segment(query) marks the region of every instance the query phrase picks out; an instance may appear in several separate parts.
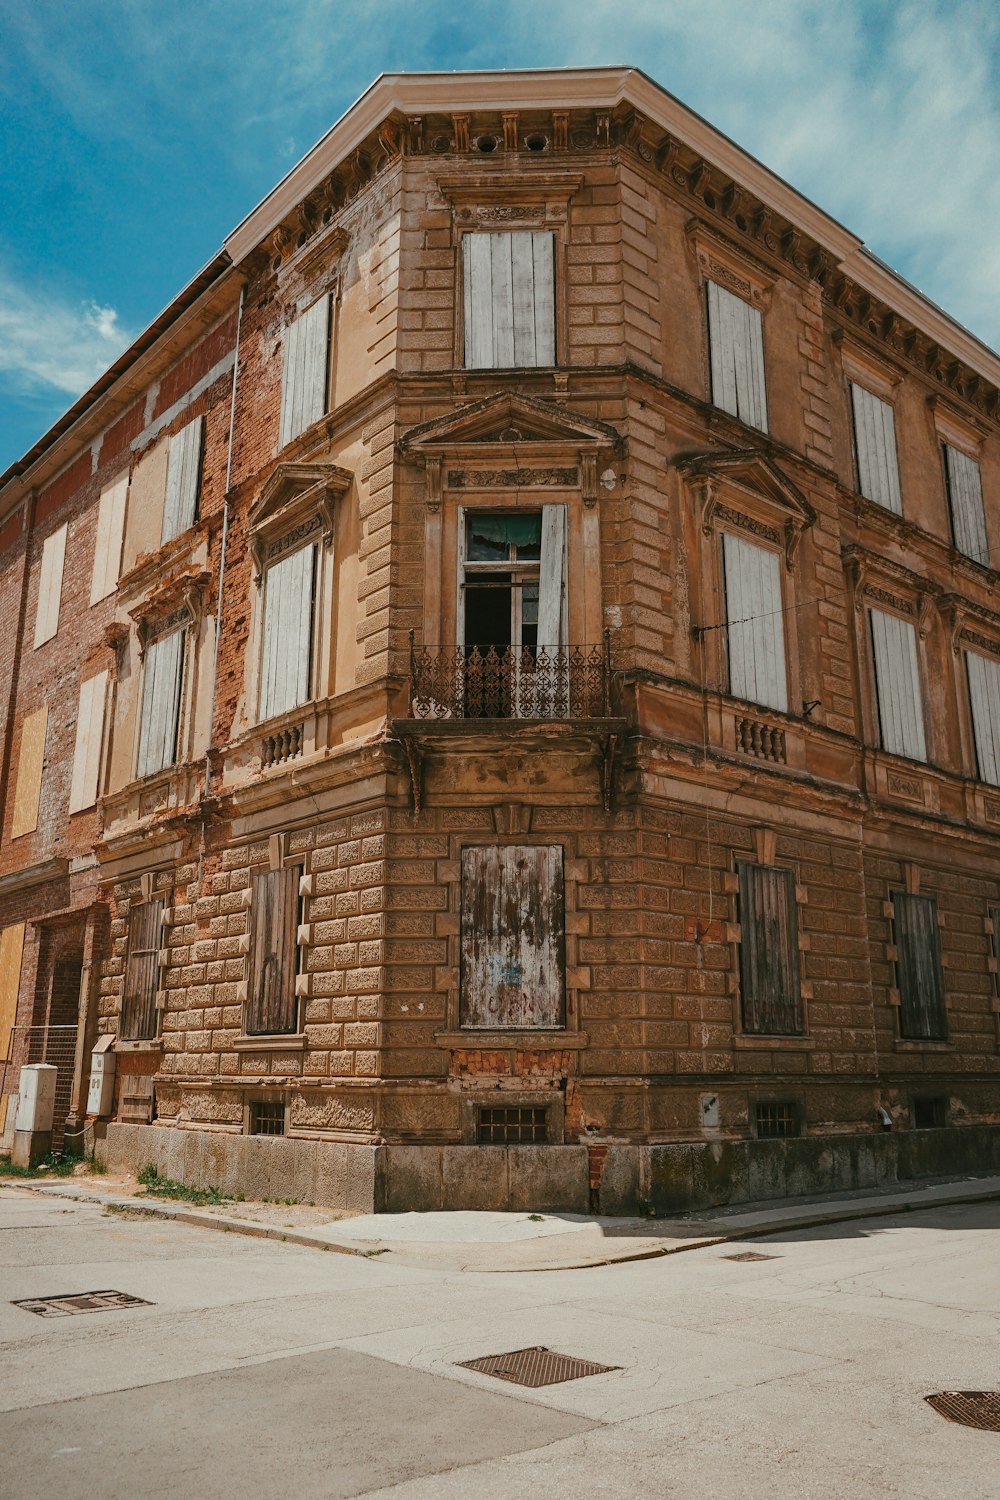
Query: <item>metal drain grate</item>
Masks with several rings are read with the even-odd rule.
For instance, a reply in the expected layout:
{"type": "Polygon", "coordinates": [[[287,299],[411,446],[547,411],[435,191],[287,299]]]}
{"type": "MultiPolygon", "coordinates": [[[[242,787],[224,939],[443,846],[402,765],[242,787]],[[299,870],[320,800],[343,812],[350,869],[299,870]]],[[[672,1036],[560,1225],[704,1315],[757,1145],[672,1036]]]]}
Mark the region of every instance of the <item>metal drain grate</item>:
{"type": "Polygon", "coordinates": [[[145,1299],[114,1290],[103,1290],[86,1293],[13,1301],[13,1305],[43,1317],[54,1317],[112,1309],[155,1305],[145,1299]]]}
{"type": "Polygon", "coordinates": [[[925,1399],[935,1410],[950,1421],[980,1430],[1000,1432],[1000,1391],[948,1391],[929,1395],[925,1399]]]}
{"type": "Polygon", "coordinates": [[[622,1367],[608,1366],[557,1353],[540,1346],[504,1353],[459,1363],[460,1367],[470,1369],[531,1388],[566,1382],[584,1377],[616,1370],[622,1367]]]}
{"type": "Polygon", "coordinates": [[[724,1256],[720,1258],[730,1261],[741,1262],[768,1261],[783,1257],[752,1251],[746,1251],[738,1253],[724,1256]]]}

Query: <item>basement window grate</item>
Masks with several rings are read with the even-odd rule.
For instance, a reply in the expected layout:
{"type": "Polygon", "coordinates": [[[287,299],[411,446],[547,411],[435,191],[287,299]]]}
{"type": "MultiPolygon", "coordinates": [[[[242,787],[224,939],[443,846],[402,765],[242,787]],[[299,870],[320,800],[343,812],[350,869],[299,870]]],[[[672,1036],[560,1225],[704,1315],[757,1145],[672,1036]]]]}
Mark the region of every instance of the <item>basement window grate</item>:
{"type": "Polygon", "coordinates": [[[285,1132],[285,1106],[283,1100],[255,1100],[250,1102],[249,1111],[249,1134],[260,1136],[283,1136],[285,1132]]]}
{"type": "Polygon", "coordinates": [[[740,1262],[746,1262],[769,1261],[783,1257],[752,1251],[745,1251],[729,1255],[722,1256],[721,1258],[729,1261],[740,1262]]]}
{"type": "Polygon", "coordinates": [[[937,1393],[924,1397],[928,1404],[949,1421],[984,1431],[1000,1431],[1000,1391],[949,1391],[937,1393]]]}
{"type": "Polygon", "coordinates": [[[915,1097],[913,1103],[913,1129],[941,1129],[946,1127],[948,1102],[943,1096],[915,1097]]]}
{"type": "Polygon", "coordinates": [[[801,1132],[798,1106],[792,1102],[771,1101],[755,1104],[755,1123],[757,1137],[763,1139],[779,1139],[799,1136],[801,1132]]]}
{"type": "Polygon", "coordinates": [[[81,1313],[155,1305],[147,1300],[115,1290],[101,1290],[85,1293],[16,1300],[11,1304],[43,1317],[57,1317],[81,1313]]]}
{"type": "Polygon", "coordinates": [[[546,1106],[507,1106],[487,1107],[483,1106],[478,1111],[477,1139],[479,1144],[546,1144],[548,1140],[548,1112],[546,1106]]]}
{"type": "Polygon", "coordinates": [[[503,1354],[499,1354],[459,1363],[459,1367],[469,1369],[530,1388],[535,1388],[569,1381],[597,1374],[611,1372],[622,1367],[608,1366],[557,1353],[540,1345],[503,1354]]]}

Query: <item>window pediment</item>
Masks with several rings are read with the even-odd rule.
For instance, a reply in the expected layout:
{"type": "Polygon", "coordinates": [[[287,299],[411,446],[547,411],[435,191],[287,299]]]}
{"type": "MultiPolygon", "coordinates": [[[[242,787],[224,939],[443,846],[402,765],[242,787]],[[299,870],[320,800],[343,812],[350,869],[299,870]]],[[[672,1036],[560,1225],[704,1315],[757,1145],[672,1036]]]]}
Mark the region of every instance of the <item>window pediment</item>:
{"type": "Polygon", "coordinates": [[[795,484],[787,478],[772,460],[756,449],[696,455],[679,461],[678,468],[700,503],[702,529],[708,537],[722,523],[763,538],[784,550],[786,565],[790,570],[803,531],[815,524],[816,512],[795,484]]]}
{"type": "Polygon", "coordinates": [[[320,533],[327,544],[332,542],[334,530],[334,506],[336,498],[349,490],[353,477],[349,472],[334,465],[296,464],[279,464],[265,484],[249,512],[250,550],[254,565],[255,581],[259,582],[268,556],[294,533],[303,537],[315,531],[320,533]]]}
{"type": "Polygon", "coordinates": [[[915,620],[920,637],[925,637],[930,627],[932,611],[941,594],[940,586],[892,560],[868,552],[862,547],[851,545],[841,552],[854,598],[855,609],[860,613],[867,607],[882,608],[915,620]]]}
{"type": "Polygon", "coordinates": [[[210,575],[206,570],[187,573],[171,581],[139,602],[128,614],[136,629],[142,656],[151,641],[175,629],[196,627],[202,618],[210,575]]]}

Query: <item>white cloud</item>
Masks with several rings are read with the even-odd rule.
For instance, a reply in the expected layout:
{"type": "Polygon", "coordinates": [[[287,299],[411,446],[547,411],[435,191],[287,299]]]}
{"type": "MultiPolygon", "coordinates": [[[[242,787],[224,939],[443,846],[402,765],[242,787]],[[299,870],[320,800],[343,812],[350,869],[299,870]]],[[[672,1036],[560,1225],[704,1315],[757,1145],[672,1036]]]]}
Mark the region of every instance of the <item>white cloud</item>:
{"type": "Polygon", "coordinates": [[[48,387],[75,397],[87,389],[127,346],[133,335],[121,326],[116,309],[93,302],[75,302],[56,292],[19,283],[16,279],[0,270],[0,372],[12,388],[28,392],[48,387]]]}

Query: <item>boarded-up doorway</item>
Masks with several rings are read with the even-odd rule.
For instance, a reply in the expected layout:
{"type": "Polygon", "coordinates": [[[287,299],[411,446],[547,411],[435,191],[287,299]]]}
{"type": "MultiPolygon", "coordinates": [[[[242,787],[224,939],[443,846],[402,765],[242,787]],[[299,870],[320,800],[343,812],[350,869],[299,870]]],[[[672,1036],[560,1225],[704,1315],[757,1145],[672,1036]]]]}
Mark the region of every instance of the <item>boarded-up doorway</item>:
{"type": "Polygon", "coordinates": [[[565,956],[563,851],[561,846],[468,847],[462,851],[461,970],[461,1025],[482,1029],[527,1029],[561,1027],[565,1024],[565,956]]]}

